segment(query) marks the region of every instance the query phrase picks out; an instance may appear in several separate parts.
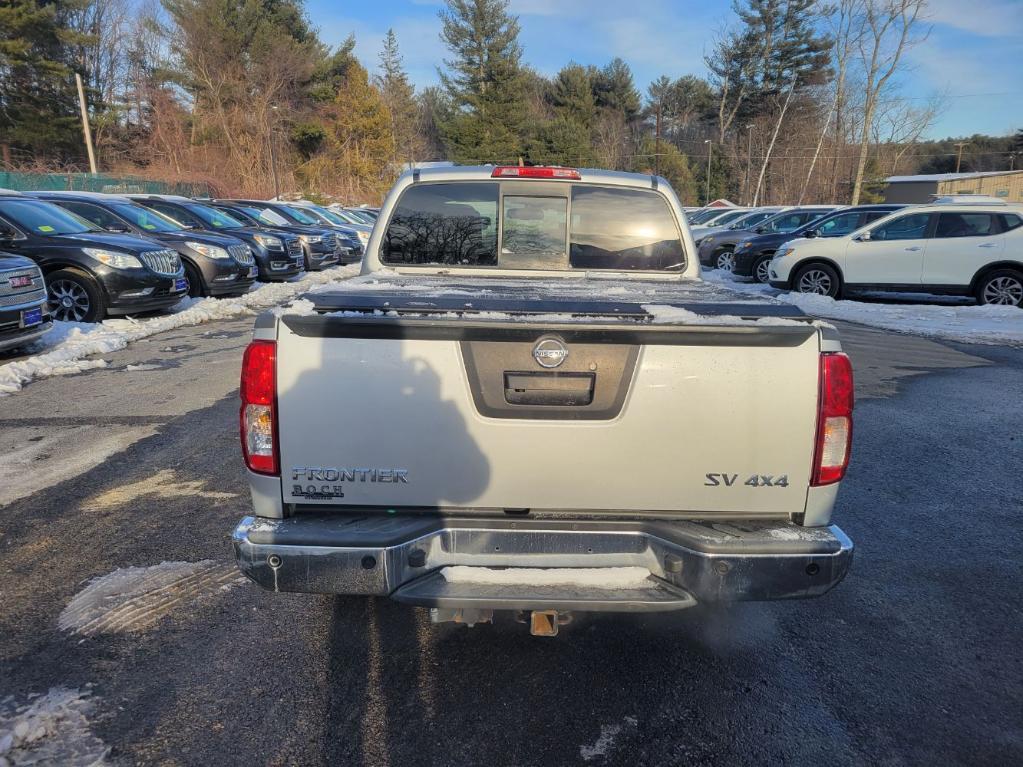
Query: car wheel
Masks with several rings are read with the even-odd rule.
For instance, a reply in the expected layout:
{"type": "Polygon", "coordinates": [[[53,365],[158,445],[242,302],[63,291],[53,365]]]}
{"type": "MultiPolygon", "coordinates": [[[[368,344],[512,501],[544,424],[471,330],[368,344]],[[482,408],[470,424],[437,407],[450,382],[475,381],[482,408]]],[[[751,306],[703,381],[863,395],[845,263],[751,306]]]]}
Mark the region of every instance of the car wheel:
{"type": "Polygon", "coordinates": [[[101,286],[87,273],[74,269],[61,269],[47,275],[46,282],[53,316],[60,321],[93,322],[101,321],[106,315],[106,303],[101,286]]]}
{"type": "Polygon", "coordinates": [[[768,256],[768,257],[760,259],[754,264],[752,272],[755,281],[759,283],[765,283],[769,282],[770,276],[770,271],[769,269],[772,257],[768,256]]]}
{"type": "Polygon", "coordinates": [[[733,271],[734,265],[734,252],[730,250],[726,250],[719,253],[716,257],[715,265],[717,269],[730,272],[733,271]]]}
{"type": "Polygon", "coordinates": [[[1019,307],[1023,306],[1023,273],[1010,270],[997,270],[983,277],[977,288],[977,299],[979,304],[1005,305],[1019,307]]]}
{"type": "Polygon", "coordinates": [[[183,262],[186,277],[188,284],[188,295],[191,297],[201,297],[205,295],[201,274],[197,268],[188,262],[183,262]]]}
{"type": "Polygon", "coordinates": [[[831,267],[824,264],[812,264],[800,269],[793,282],[796,292],[820,295],[837,298],[840,290],[840,280],[836,271],[831,267]]]}

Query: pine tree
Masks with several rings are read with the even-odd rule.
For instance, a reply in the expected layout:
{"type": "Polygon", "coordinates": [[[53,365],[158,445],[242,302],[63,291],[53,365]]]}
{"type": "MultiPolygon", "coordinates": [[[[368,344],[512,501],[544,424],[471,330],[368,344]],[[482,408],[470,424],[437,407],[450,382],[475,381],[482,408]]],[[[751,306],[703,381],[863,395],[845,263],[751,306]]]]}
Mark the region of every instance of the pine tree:
{"type": "Polygon", "coordinates": [[[615,58],[605,67],[599,71],[593,79],[593,87],[596,106],[622,112],[628,120],[632,120],[640,113],[641,101],[640,95],[635,86],[633,76],[629,67],[621,58],[615,58]]]}
{"type": "Polygon", "coordinates": [[[492,162],[497,163],[515,162],[522,153],[523,95],[523,79],[520,62],[521,48],[518,42],[519,21],[508,13],[508,0],[447,0],[447,9],[439,13],[443,24],[441,36],[453,55],[451,60],[445,60],[446,69],[439,72],[442,84],[451,102],[452,114],[441,127],[451,160],[465,164],[492,162]]]}
{"type": "Polygon", "coordinates": [[[554,81],[552,97],[553,106],[559,115],[577,122],[588,130],[595,114],[596,104],[593,93],[593,85],[589,71],[578,64],[571,63],[560,70],[554,81]]]}
{"type": "Polygon", "coordinates": [[[392,132],[395,143],[395,155],[393,159],[395,163],[413,163],[419,154],[422,142],[419,137],[418,124],[419,111],[415,99],[414,90],[404,69],[394,30],[389,28],[380,57],[381,74],[376,80],[384,102],[390,111],[392,132]]]}
{"type": "Polygon", "coordinates": [[[81,68],[74,60],[74,50],[88,41],[87,36],[78,35],[69,28],[69,15],[84,7],[86,0],[54,0],[45,4],[32,0],[10,0],[0,4],[0,138],[5,145],[36,155],[80,159],[84,152],[78,120],[78,105],[73,76],[74,68],[81,68]]]}

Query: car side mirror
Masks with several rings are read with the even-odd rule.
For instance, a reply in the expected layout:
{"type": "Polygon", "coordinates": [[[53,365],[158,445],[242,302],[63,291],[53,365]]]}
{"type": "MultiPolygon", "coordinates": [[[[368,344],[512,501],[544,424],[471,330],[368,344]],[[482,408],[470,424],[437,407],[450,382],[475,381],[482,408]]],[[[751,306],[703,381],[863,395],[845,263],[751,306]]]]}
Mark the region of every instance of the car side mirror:
{"type": "Polygon", "coordinates": [[[867,231],[854,238],[856,241],[863,242],[867,242],[872,240],[871,232],[867,231]]]}
{"type": "Polygon", "coordinates": [[[764,234],[765,232],[765,228],[763,227],[757,227],[752,231],[757,234],[764,234]]]}
{"type": "Polygon", "coordinates": [[[820,231],[817,229],[812,229],[807,231],[804,235],[804,237],[809,238],[815,238],[820,237],[820,231]]]}

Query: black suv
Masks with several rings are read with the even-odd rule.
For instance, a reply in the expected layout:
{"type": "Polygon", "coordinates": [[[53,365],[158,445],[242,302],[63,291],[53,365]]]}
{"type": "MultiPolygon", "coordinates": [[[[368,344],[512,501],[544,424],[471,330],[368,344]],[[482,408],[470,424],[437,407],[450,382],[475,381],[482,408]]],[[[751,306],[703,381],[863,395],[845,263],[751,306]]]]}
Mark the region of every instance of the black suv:
{"type": "Polygon", "coordinates": [[[52,327],[44,279],[39,267],[30,259],[8,253],[0,252],[0,352],[17,348],[36,340],[52,327]]]}
{"type": "Polygon", "coordinates": [[[736,246],[742,241],[756,234],[784,233],[793,231],[834,211],[837,206],[805,206],[788,208],[758,223],[752,230],[742,229],[734,230],[730,228],[726,230],[701,237],[697,247],[699,259],[703,266],[729,271],[733,268],[736,246]]]}
{"type": "Polygon", "coordinates": [[[896,204],[878,204],[843,208],[813,220],[792,231],[767,233],[749,236],[735,245],[732,273],[737,276],[752,277],[756,282],[765,283],[769,282],[769,264],[778,248],[783,244],[793,239],[805,237],[836,237],[848,234],[904,206],[896,204]]]}
{"type": "Polygon", "coordinates": [[[54,203],[109,232],[137,234],[155,240],[175,250],[180,256],[184,266],[190,296],[217,296],[242,294],[253,284],[257,273],[254,257],[248,246],[236,238],[193,231],[123,196],[83,192],[32,192],[32,197],[54,203]]]}
{"type": "Polygon", "coordinates": [[[299,236],[305,249],[305,268],[310,271],[317,271],[338,264],[342,256],[348,257],[348,249],[341,245],[335,232],[328,227],[319,224],[312,215],[294,212],[290,207],[281,203],[253,200],[224,199],[213,201],[219,207],[226,207],[229,212],[236,210],[246,213],[250,219],[255,219],[263,225],[292,232],[299,236]]]}
{"type": "Polygon", "coordinates": [[[141,313],[171,307],[187,294],[187,280],[177,252],[153,240],[122,234],[112,234],[56,205],[21,195],[0,194],[0,249],[28,257],[40,266],[45,278],[54,317],[60,320],[96,322],[108,315],[141,313]]]}
{"type": "Polygon", "coordinates": [[[279,281],[288,279],[302,272],[304,267],[304,251],[299,235],[279,229],[248,225],[226,211],[185,197],[166,195],[128,195],[132,200],[165,215],[182,225],[205,231],[225,234],[244,241],[254,253],[261,281],[279,281]]]}

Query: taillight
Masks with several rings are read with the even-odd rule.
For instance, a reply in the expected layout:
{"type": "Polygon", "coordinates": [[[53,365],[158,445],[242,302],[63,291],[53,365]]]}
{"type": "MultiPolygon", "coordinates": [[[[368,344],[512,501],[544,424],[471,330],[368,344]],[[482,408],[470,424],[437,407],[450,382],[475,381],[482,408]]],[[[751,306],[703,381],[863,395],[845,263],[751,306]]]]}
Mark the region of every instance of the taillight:
{"type": "Polygon", "coordinates": [[[841,353],[824,353],[820,357],[819,400],[817,429],[812,481],[811,486],[827,485],[840,481],[845,475],[850,455],[853,425],[852,418],[854,395],[852,366],[848,357],[841,353]]]}
{"type": "Polygon", "coordinates": [[[502,178],[506,177],[581,180],[581,175],[578,170],[570,168],[543,166],[522,167],[518,166],[497,166],[492,172],[492,178],[502,178]]]}
{"type": "Polygon", "coordinates": [[[262,474],[275,475],[279,473],[276,401],[276,342],[256,339],[246,348],[243,358],[240,386],[241,403],[240,416],[240,428],[242,449],[246,464],[251,471],[262,474]]]}

